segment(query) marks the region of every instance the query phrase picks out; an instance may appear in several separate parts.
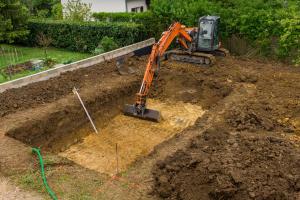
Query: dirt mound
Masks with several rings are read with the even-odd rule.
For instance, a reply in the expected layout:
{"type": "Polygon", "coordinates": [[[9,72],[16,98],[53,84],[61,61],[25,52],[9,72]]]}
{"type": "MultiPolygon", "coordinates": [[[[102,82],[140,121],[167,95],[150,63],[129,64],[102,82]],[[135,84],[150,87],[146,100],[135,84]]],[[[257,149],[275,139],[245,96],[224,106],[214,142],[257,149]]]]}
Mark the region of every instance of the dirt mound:
{"type": "Polygon", "coordinates": [[[155,179],[155,184],[154,193],[164,198],[171,199],[205,199],[271,199],[296,199],[300,194],[300,151],[290,142],[288,142],[281,138],[269,135],[230,133],[218,128],[216,129],[210,129],[202,135],[195,138],[187,149],[177,152],[172,156],[163,161],[158,162],[153,172],[155,179]]]}
{"type": "Polygon", "coordinates": [[[173,99],[178,101],[182,101],[186,103],[200,104],[204,109],[208,109],[222,99],[230,94],[232,90],[232,83],[227,81],[222,74],[225,72],[219,73],[217,67],[205,68],[187,63],[183,63],[171,61],[165,61],[162,66],[158,79],[154,81],[149,97],[157,98],[162,100],[169,99],[173,99]]]}
{"type": "Polygon", "coordinates": [[[253,101],[251,101],[240,105],[238,105],[230,109],[227,113],[228,113],[226,117],[227,118],[227,122],[232,126],[238,131],[242,131],[246,130],[255,131],[262,129],[269,131],[276,129],[274,128],[279,126],[275,120],[273,120],[269,112],[273,109],[269,106],[271,105],[265,104],[263,105],[253,101]]]}

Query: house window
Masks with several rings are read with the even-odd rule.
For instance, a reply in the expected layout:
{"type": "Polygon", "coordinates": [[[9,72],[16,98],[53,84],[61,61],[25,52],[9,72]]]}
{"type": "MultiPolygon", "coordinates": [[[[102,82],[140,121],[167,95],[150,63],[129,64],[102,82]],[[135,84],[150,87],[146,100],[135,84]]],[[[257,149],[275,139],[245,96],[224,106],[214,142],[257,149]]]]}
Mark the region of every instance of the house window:
{"type": "Polygon", "coordinates": [[[131,12],[137,12],[135,13],[141,12],[145,11],[144,10],[143,6],[139,7],[137,7],[131,8],[131,12]]]}

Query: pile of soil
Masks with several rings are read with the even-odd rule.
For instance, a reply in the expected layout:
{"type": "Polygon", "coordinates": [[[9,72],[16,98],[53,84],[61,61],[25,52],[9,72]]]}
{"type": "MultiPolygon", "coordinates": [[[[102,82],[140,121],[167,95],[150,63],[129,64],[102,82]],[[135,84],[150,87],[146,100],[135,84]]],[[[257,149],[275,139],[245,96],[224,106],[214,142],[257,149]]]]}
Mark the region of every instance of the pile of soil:
{"type": "Polygon", "coordinates": [[[209,105],[205,118],[199,120],[192,130],[187,130],[184,134],[194,134],[189,144],[156,163],[152,170],[154,181],[152,194],[161,198],[172,199],[282,199],[300,199],[300,157],[299,142],[300,126],[300,69],[288,67],[276,63],[226,58],[218,61],[218,65],[193,74],[199,80],[198,84],[206,97],[199,101],[215,102],[209,105]],[[215,120],[207,122],[210,118],[215,120]]]}
{"type": "Polygon", "coordinates": [[[215,67],[211,68],[205,68],[198,65],[171,61],[167,61],[163,62],[159,75],[159,79],[155,80],[151,88],[149,97],[162,100],[172,99],[178,101],[182,101],[186,103],[200,104],[203,108],[208,110],[220,100],[229,95],[232,91],[233,86],[232,82],[227,82],[224,74],[219,74],[215,67]]]}
{"type": "Polygon", "coordinates": [[[300,150],[294,144],[279,137],[260,134],[241,133],[224,131],[224,128],[214,128],[208,130],[201,135],[195,138],[185,150],[181,150],[177,152],[163,161],[157,163],[153,172],[155,177],[155,186],[154,193],[163,198],[170,199],[186,199],[190,200],[209,199],[234,199],[238,200],[243,199],[294,199],[299,198],[300,192],[300,150]]]}
{"type": "Polygon", "coordinates": [[[248,102],[234,107],[228,111],[227,122],[237,130],[240,131],[249,130],[254,132],[254,131],[262,129],[269,131],[273,131],[276,127],[280,126],[277,122],[272,119],[270,119],[269,112],[272,108],[267,104],[262,105],[256,102],[250,101],[248,102]]]}

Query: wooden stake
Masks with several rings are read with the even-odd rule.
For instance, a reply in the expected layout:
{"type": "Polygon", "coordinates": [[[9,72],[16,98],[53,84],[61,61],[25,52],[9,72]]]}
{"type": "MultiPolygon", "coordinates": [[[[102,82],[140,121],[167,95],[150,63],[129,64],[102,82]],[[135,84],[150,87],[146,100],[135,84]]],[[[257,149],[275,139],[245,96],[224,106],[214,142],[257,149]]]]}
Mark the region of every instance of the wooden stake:
{"type": "Polygon", "coordinates": [[[16,63],[18,63],[19,59],[16,47],[14,50],[15,50],[16,59],[16,63]]]}
{"type": "Polygon", "coordinates": [[[8,48],[8,52],[10,60],[10,65],[8,66],[9,76],[10,80],[12,80],[12,74],[11,70],[13,63],[13,58],[11,54],[9,49],[8,48]]]}
{"type": "Polygon", "coordinates": [[[119,174],[119,165],[118,152],[118,145],[117,142],[115,148],[116,146],[116,174],[119,174]]]}
{"type": "Polygon", "coordinates": [[[89,114],[89,113],[86,108],[76,88],[74,87],[72,91],[73,91],[74,94],[76,94],[82,106],[83,107],[86,114],[96,134],[97,134],[99,133],[90,115],[89,114]]]}

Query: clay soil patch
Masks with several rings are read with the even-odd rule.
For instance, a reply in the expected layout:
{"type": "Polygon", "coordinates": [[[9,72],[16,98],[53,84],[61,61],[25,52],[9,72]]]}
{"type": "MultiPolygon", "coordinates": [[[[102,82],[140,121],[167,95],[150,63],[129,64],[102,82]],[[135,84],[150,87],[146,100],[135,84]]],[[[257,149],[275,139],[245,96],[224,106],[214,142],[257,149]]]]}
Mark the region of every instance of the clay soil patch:
{"type": "MultiPolygon", "coordinates": [[[[199,106],[188,103],[170,101],[168,102],[161,102],[157,100],[153,100],[149,99],[148,104],[149,108],[160,110],[162,114],[162,121],[159,123],[155,123],[134,118],[126,116],[122,114],[118,115],[111,120],[107,126],[101,129],[98,135],[92,132],[90,124],[78,131],[83,132],[90,132],[89,136],[85,137],[82,142],[72,146],[65,151],[59,154],[87,168],[112,175],[116,173],[116,144],[118,144],[119,168],[120,172],[125,171],[127,167],[139,158],[147,155],[153,150],[155,146],[170,138],[175,134],[182,131],[183,129],[193,125],[196,120],[204,114],[203,109],[199,106]]],[[[101,119],[98,119],[97,123],[101,124],[101,119]]]]}

